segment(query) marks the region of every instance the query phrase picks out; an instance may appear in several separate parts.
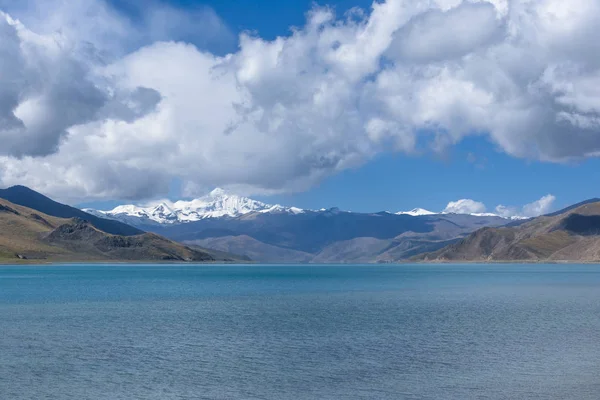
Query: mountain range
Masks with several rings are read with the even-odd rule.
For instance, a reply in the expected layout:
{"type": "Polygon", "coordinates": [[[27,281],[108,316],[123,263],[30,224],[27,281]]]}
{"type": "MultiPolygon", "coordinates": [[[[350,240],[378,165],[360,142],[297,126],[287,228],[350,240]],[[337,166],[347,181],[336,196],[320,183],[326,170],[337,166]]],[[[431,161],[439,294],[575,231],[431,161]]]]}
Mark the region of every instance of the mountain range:
{"type": "Polygon", "coordinates": [[[202,198],[190,201],[166,202],[150,207],[122,206],[110,211],[82,210],[59,203],[24,186],[16,186],[0,191],[0,261],[30,260],[39,261],[181,261],[204,262],[209,261],[309,262],[313,263],[425,261],[429,262],[552,261],[600,261],[600,199],[592,199],[551,214],[526,220],[511,220],[491,214],[465,214],[435,213],[422,209],[403,212],[354,213],[337,209],[305,210],[292,207],[275,206],[216,190],[202,198]]]}
{"type": "Polygon", "coordinates": [[[132,225],[142,230],[156,233],[182,243],[244,255],[261,262],[394,262],[403,260],[420,253],[437,250],[464,237],[470,233],[484,226],[502,226],[512,221],[492,214],[460,214],[436,213],[421,209],[404,212],[353,213],[336,209],[306,210],[301,208],[266,204],[249,198],[230,194],[220,189],[216,189],[208,195],[191,201],[163,202],[145,207],[123,205],[108,211],[85,209],[88,213],[132,225]]]}
{"type": "MultiPolygon", "coordinates": [[[[268,204],[242,196],[231,194],[220,188],[216,188],[207,195],[190,201],[162,201],[146,206],[139,206],[131,204],[118,206],[111,210],[104,211],[89,208],[83,209],[83,211],[102,218],[107,218],[124,222],[134,225],[163,224],[174,224],[194,222],[211,218],[236,217],[252,213],[277,214],[301,214],[307,212],[318,212],[314,210],[306,210],[296,207],[289,207],[268,204]]],[[[446,212],[434,212],[421,208],[416,208],[409,211],[402,211],[395,213],[399,215],[420,216],[451,214],[446,212]]],[[[504,217],[491,213],[474,213],[469,215],[483,217],[504,217]]],[[[512,217],[511,219],[525,219],[522,217],[512,217]]],[[[317,211],[325,213],[326,209],[321,209],[317,211]]]]}

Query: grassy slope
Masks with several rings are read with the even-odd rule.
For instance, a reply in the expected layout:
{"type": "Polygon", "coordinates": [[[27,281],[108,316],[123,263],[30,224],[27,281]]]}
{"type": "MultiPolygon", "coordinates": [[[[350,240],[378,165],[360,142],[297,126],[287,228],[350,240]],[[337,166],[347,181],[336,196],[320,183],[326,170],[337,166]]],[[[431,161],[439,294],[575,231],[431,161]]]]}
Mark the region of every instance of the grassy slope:
{"type": "Polygon", "coordinates": [[[14,259],[16,254],[47,255],[51,257],[67,255],[68,251],[45,243],[40,240],[41,236],[51,231],[61,225],[69,222],[69,220],[47,216],[30,209],[13,204],[0,198],[0,257],[4,259],[14,259]]]}
{"type": "Polygon", "coordinates": [[[18,254],[24,256],[29,260],[65,262],[80,261],[108,261],[112,260],[135,261],[214,261],[213,257],[202,251],[194,250],[154,234],[144,234],[128,237],[106,234],[85,221],[52,217],[28,208],[16,205],[0,198],[0,262],[19,262],[18,254]]]}

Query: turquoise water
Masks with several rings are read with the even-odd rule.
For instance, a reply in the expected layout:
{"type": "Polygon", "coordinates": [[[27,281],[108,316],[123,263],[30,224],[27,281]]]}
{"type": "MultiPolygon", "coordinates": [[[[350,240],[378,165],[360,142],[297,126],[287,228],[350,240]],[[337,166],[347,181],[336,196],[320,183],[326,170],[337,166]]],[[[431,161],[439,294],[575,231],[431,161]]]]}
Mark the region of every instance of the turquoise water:
{"type": "Polygon", "coordinates": [[[0,399],[442,399],[598,399],[600,395],[600,267],[579,265],[405,266],[127,266],[72,265],[68,266],[0,266],[0,399]]]}

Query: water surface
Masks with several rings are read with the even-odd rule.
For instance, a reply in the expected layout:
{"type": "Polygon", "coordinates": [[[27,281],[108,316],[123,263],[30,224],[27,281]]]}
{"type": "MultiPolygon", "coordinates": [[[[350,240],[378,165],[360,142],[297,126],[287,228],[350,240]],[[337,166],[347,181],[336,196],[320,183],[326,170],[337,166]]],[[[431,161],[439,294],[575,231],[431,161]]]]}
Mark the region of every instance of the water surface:
{"type": "Polygon", "coordinates": [[[598,399],[600,391],[600,266],[585,265],[287,266],[73,265],[65,266],[0,266],[0,394],[3,399],[434,399],[598,399]]]}

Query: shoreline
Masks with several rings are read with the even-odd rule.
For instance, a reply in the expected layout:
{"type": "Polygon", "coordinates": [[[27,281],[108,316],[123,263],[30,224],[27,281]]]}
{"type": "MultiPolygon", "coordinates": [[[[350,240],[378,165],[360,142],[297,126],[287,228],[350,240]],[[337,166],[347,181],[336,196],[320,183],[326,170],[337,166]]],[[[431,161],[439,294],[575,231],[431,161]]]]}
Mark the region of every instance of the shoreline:
{"type": "Polygon", "coordinates": [[[355,265],[374,266],[439,265],[526,265],[547,264],[566,265],[570,264],[587,265],[600,265],[600,260],[596,261],[587,261],[567,260],[513,261],[508,260],[498,261],[429,261],[383,262],[363,263],[359,262],[337,263],[327,263],[263,262],[233,261],[188,262],[184,261],[142,260],[133,261],[123,260],[110,261],[100,260],[57,261],[23,260],[7,261],[9,260],[0,260],[0,267],[5,266],[42,266],[75,265],[83,264],[90,265],[187,265],[191,266],[216,265],[227,265],[254,266],[258,265],[291,266],[317,266],[321,265],[334,266],[351,266],[355,265]]]}

